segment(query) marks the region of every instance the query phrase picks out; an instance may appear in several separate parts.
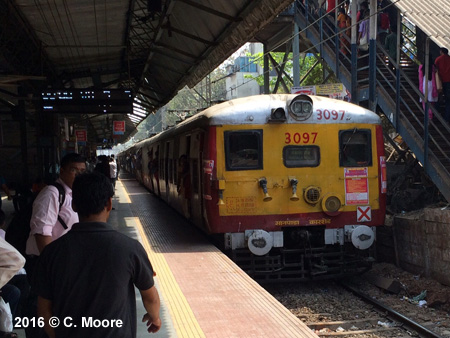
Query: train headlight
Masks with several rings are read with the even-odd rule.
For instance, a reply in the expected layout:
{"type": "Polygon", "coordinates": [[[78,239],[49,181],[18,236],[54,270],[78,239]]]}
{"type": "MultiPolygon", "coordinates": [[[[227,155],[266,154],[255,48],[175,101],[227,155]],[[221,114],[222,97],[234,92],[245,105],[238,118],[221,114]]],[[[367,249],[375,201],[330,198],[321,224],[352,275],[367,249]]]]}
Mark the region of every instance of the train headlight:
{"type": "Polygon", "coordinates": [[[328,194],[323,197],[321,204],[322,205],[322,209],[327,215],[332,216],[338,215],[343,205],[342,198],[339,197],[334,194],[328,194]]]}
{"type": "Polygon", "coordinates": [[[304,191],[304,198],[307,203],[312,204],[316,204],[319,200],[320,198],[321,190],[319,187],[313,186],[308,186],[304,191]]]}
{"type": "Polygon", "coordinates": [[[308,102],[303,102],[302,105],[302,112],[303,110],[304,114],[308,114],[308,115],[312,113],[312,103],[308,102]]]}
{"type": "Polygon", "coordinates": [[[290,107],[293,114],[298,116],[302,114],[303,112],[303,108],[302,103],[301,101],[295,102],[297,101],[293,101],[290,107]]]}
{"type": "Polygon", "coordinates": [[[309,96],[305,95],[299,95],[293,99],[289,105],[289,112],[293,118],[299,121],[303,121],[308,119],[312,114],[313,110],[313,105],[312,100],[309,96]]]}
{"type": "Polygon", "coordinates": [[[336,196],[330,196],[332,197],[328,197],[325,202],[325,206],[326,210],[331,212],[335,212],[339,210],[341,206],[341,204],[339,200],[336,196]]]}

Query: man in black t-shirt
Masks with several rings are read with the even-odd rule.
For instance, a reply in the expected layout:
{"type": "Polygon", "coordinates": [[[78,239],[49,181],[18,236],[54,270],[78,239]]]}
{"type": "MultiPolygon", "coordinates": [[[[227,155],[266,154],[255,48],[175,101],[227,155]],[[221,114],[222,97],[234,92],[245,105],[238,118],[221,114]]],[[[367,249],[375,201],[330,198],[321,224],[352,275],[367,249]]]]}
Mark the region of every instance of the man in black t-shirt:
{"type": "Polygon", "coordinates": [[[73,209],[79,214],[80,222],[73,225],[70,232],[46,246],[38,260],[34,283],[38,297],[38,315],[44,318],[46,332],[51,337],[128,338],[136,338],[136,306],[134,286],[139,289],[147,313],[142,320],[147,322],[148,332],[156,332],[162,327],[159,315],[160,303],[158,293],[154,285],[154,272],[143,247],[139,242],[113,230],[106,222],[112,208],[113,190],[109,180],[103,175],[96,173],[88,173],[77,176],[73,184],[73,209]],[[58,320],[60,325],[55,325],[58,320]]]}

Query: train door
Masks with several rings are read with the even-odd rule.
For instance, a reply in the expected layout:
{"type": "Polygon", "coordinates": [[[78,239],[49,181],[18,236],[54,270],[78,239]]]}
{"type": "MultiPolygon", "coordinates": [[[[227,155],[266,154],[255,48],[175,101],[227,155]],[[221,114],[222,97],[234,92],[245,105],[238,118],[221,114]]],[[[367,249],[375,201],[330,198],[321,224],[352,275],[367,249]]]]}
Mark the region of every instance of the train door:
{"type": "Polygon", "coordinates": [[[173,143],[174,142],[168,141],[165,145],[164,167],[164,184],[165,188],[164,189],[165,199],[170,206],[170,183],[172,180],[172,167],[173,159],[172,161],[173,145],[172,147],[173,143]]]}
{"type": "MultiPolygon", "coordinates": [[[[362,219],[358,218],[359,222],[367,222],[371,221],[371,210],[375,209],[379,209],[378,193],[379,189],[378,184],[378,162],[373,160],[373,150],[377,148],[372,145],[372,133],[370,129],[360,129],[354,128],[347,130],[342,130],[339,132],[340,158],[340,167],[344,167],[344,178],[345,204],[349,206],[354,206],[363,205],[364,213],[362,219]]],[[[362,210],[360,206],[358,210],[362,210]]]]}
{"type": "Polygon", "coordinates": [[[190,161],[191,183],[192,188],[191,197],[191,217],[194,223],[200,226],[202,225],[202,214],[203,216],[202,207],[203,206],[202,199],[201,189],[202,173],[201,175],[202,167],[202,153],[203,133],[198,132],[192,135],[192,139],[190,141],[190,161]]]}
{"type": "Polygon", "coordinates": [[[198,202],[200,208],[199,213],[200,224],[202,228],[206,228],[207,225],[205,211],[205,198],[204,200],[205,193],[204,188],[205,184],[204,179],[205,178],[204,173],[204,156],[205,136],[206,138],[204,131],[199,134],[199,145],[198,152],[199,156],[198,165],[198,170],[199,192],[198,191],[199,199],[199,204],[198,202]]]}
{"type": "Polygon", "coordinates": [[[185,141],[185,150],[184,154],[186,163],[184,165],[183,162],[184,160],[182,156],[180,156],[180,164],[179,162],[180,170],[179,174],[180,176],[180,182],[184,188],[182,192],[182,205],[183,213],[185,217],[191,219],[192,217],[192,170],[190,154],[191,142],[191,135],[187,135],[185,141]],[[184,173],[183,167],[187,167],[186,168],[187,173],[184,173]]]}
{"type": "Polygon", "coordinates": [[[153,146],[149,146],[147,150],[147,162],[143,163],[143,165],[147,168],[148,176],[148,187],[152,193],[156,193],[155,187],[154,176],[155,170],[154,165],[155,167],[154,156],[154,148],[153,146]]]}
{"type": "Polygon", "coordinates": [[[153,171],[153,180],[155,189],[155,193],[159,196],[161,196],[160,187],[160,177],[159,179],[160,168],[159,145],[156,146],[156,152],[155,150],[154,155],[153,164],[154,162],[153,171]]]}

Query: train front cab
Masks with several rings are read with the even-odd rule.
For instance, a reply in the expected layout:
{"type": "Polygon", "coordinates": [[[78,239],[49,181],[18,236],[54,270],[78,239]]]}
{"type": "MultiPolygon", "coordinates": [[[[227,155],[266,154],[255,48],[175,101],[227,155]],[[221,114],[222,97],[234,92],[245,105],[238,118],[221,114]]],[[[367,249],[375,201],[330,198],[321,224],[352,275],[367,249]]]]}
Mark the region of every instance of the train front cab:
{"type": "MultiPolygon", "coordinates": [[[[217,198],[205,203],[216,204],[217,213],[212,212],[209,216],[218,227],[213,231],[225,234],[224,244],[238,264],[256,278],[271,279],[294,279],[326,278],[356,273],[370,267],[374,257],[376,226],[384,224],[386,183],[385,164],[382,128],[380,123],[352,123],[352,111],[343,109],[323,109],[316,107],[310,118],[315,123],[269,123],[262,125],[225,125],[216,127],[215,132],[217,151],[216,181],[214,185],[217,198]]],[[[215,209],[206,207],[210,211],[215,209]]]]}

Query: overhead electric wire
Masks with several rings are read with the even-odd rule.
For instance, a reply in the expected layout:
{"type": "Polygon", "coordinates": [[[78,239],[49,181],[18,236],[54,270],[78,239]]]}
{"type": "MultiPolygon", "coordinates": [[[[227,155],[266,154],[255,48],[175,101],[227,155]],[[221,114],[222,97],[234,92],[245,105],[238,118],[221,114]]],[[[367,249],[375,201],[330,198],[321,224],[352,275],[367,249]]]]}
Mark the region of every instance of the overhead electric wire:
{"type": "Polygon", "coordinates": [[[97,15],[96,4],[96,0],[94,0],[94,12],[95,24],[95,28],[97,44],[98,48],[97,49],[98,56],[100,56],[100,44],[99,39],[98,24],[97,15]]]}
{"type": "MultiPolygon", "coordinates": [[[[54,45],[57,45],[58,44],[55,36],[52,32],[51,26],[46,16],[42,7],[42,5],[38,0],[34,0],[35,5],[41,17],[45,27],[47,31],[49,36],[50,36],[54,43],[54,45]]],[[[61,57],[63,57],[60,50],[58,48],[58,52],[59,52],[61,57]]],[[[47,32],[43,32],[44,34],[47,32]]]]}
{"type": "Polygon", "coordinates": [[[107,17],[108,19],[107,6],[107,0],[104,0],[104,15],[105,23],[104,21],[105,27],[105,47],[106,45],[105,51],[105,55],[109,55],[108,44],[108,22],[107,17]]]}
{"type": "MultiPolygon", "coordinates": [[[[321,20],[325,18],[328,14],[326,11],[324,14],[301,30],[297,34],[293,34],[289,37],[279,43],[261,56],[257,58],[251,62],[245,65],[239,67],[238,70],[242,69],[250,65],[255,61],[259,60],[270,53],[274,52],[276,49],[294,39],[298,35],[302,34],[307,30],[312,27],[321,20]]],[[[308,48],[301,53],[302,54],[318,49],[319,46],[334,38],[338,35],[359,24],[357,21],[356,24],[346,28],[345,30],[341,30],[338,32],[331,35],[327,38],[308,48]]],[[[368,19],[373,16],[378,14],[383,11],[387,8],[396,4],[402,0],[395,0],[386,6],[379,9],[370,15],[368,19]]],[[[225,94],[242,86],[254,80],[255,79],[249,79],[248,81],[244,81],[240,84],[234,87],[230,90],[225,89],[225,94]]],[[[279,66],[285,65],[288,61],[289,62],[293,61],[294,57],[300,57],[300,53],[299,54],[293,55],[289,59],[284,62],[280,62],[279,66]]],[[[217,95],[211,98],[211,102],[220,98],[217,95]]],[[[198,89],[202,89],[208,85],[201,85],[198,89]]],[[[334,11],[339,7],[339,4],[334,7],[332,11],[334,11]]],[[[270,72],[270,70],[265,70],[262,75],[270,72]]],[[[220,79],[226,78],[225,76],[220,79]]],[[[356,16],[356,13],[352,14],[356,16]]],[[[216,81],[211,82],[215,83],[216,81]]]]}
{"type": "MultiPolygon", "coordinates": [[[[74,64],[78,63],[78,67],[82,68],[83,66],[81,59],[83,55],[81,54],[85,53],[78,34],[75,27],[72,14],[66,0],[63,0],[63,3],[67,19],[72,36],[73,39],[79,47],[75,49],[78,56],[78,57],[74,63],[74,64]]],[[[61,16],[60,19],[61,21],[61,16]]]]}
{"type": "MultiPolygon", "coordinates": [[[[61,16],[58,10],[56,2],[54,2],[54,4],[59,21],[61,25],[61,27],[59,27],[58,21],[53,10],[49,0],[47,0],[47,3],[49,8],[50,14],[57,29],[63,45],[69,45],[69,38],[64,26],[64,24],[61,19],[61,16]]],[[[74,55],[72,49],[68,49],[66,52],[69,59],[76,60],[74,55]]]]}
{"type": "MultiPolygon", "coordinates": [[[[278,48],[289,42],[289,41],[294,39],[296,35],[299,35],[304,32],[308,29],[313,26],[322,19],[326,17],[329,14],[325,12],[325,13],[316,20],[303,29],[297,33],[282,41],[277,45],[272,48],[261,56],[255,59],[249,63],[239,67],[238,70],[242,69],[246,67],[259,60],[270,53],[274,52],[278,48]]],[[[352,28],[355,25],[351,25],[351,26],[332,35],[326,39],[322,40],[318,43],[310,47],[304,51],[302,51],[302,54],[307,53],[312,50],[316,49],[322,44],[334,38],[338,35],[352,28]]],[[[376,15],[383,11],[387,8],[401,1],[402,0],[397,0],[392,2],[385,7],[381,8],[371,15],[369,17],[376,15]]],[[[254,80],[255,79],[249,79],[248,81],[244,81],[240,84],[230,90],[226,90],[226,93],[230,92],[254,80]]],[[[290,58],[284,62],[280,62],[279,65],[284,65],[288,62],[292,61],[295,57],[299,57],[301,53],[294,55],[290,58]]],[[[270,72],[270,70],[266,70],[260,75],[263,75],[270,72]]],[[[336,5],[332,11],[336,10],[340,5],[336,5]]],[[[220,98],[217,95],[215,98],[216,99],[220,98]]],[[[359,23],[354,24],[357,26],[359,23]]],[[[205,87],[204,85],[199,88],[205,87]]]]}

